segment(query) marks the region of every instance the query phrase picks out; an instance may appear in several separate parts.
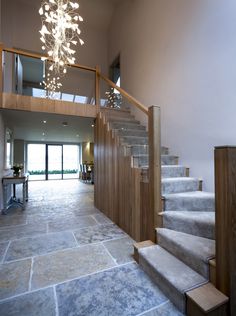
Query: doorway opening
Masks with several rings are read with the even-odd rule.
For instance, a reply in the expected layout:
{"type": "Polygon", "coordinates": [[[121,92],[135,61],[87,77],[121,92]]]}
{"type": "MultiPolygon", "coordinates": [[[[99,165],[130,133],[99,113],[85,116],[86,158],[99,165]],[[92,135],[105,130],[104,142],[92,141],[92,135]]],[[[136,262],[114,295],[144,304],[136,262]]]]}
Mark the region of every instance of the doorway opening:
{"type": "Polygon", "coordinates": [[[27,170],[29,174],[29,180],[53,180],[74,179],[79,177],[80,149],[80,145],[58,144],[38,144],[28,143],[27,146],[27,170]]]}
{"type": "Polygon", "coordinates": [[[121,75],[120,68],[120,54],[114,61],[110,67],[110,78],[116,85],[120,87],[120,79],[121,75]]]}

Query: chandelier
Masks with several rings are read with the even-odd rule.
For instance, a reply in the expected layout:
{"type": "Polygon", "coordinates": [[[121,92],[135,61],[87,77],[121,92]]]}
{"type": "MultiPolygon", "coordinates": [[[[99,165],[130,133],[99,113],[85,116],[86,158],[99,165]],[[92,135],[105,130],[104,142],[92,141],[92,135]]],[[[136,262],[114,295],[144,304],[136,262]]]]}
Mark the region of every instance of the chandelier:
{"type": "Polygon", "coordinates": [[[42,2],[39,12],[42,20],[42,27],[40,31],[41,36],[40,39],[43,43],[42,48],[52,60],[53,62],[50,67],[49,70],[59,74],[65,74],[67,71],[67,64],[75,64],[75,48],[78,42],[83,46],[84,42],[80,37],[81,31],[79,27],[79,22],[83,22],[83,18],[78,14],[79,3],[67,0],[48,0],[42,2]]]}
{"type": "Polygon", "coordinates": [[[60,81],[60,77],[56,74],[52,72],[48,72],[47,70],[48,66],[50,66],[51,63],[47,61],[45,61],[44,64],[44,73],[42,82],[40,82],[40,84],[46,92],[46,96],[42,96],[51,99],[56,99],[58,98],[58,94],[62,86],[61,82],[60,81]]]}

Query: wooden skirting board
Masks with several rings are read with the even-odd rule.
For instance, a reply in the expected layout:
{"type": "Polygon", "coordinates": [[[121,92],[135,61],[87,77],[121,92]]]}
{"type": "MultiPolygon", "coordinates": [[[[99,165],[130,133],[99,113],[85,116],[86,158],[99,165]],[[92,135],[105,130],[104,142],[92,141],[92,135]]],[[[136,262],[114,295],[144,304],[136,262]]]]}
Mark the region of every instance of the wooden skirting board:
{"type": "Polygon", "coordinates": [[[5,109],[15,110],[19,110],[37,112],[60,114],[77,116],[95,118],[97,110],[96,106],[88,104],[83,104],[63,101],[61,100],[54,100],[42,98],[38,98],[27,96],[20,95],[9,93],[3,93],[2,103],[1,107],[5,109]]]}

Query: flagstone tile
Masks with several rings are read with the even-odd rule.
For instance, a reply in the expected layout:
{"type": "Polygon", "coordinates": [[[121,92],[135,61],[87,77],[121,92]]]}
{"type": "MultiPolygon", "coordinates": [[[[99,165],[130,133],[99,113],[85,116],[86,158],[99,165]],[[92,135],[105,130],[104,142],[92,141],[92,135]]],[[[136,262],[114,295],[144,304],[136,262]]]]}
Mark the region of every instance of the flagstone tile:
{"type": "Polygon", "coordinates": [[[133,245],[135,242],[134,240],[129,237],[125,237],[127,238],[123,238],[109,241],[103,243],[104,245],[115,260],[116,260],[117,264],[123,264],[134,260],[133,257],[134,249],[133,245]]]}
{"type": "Polygon", "coordinates": [[[138,266],[137,264],[129,264],[124,266],[118,267],[73,281],[56,286],[56,290],[58,299],[59,316],[81,316],[87,315],[92,316],[103,315],[122,316],[137,315],[147,310],[155,307],[167,301],[167,298],[163,295],[159,289],[138,266]]]}
{"type": "Polygon", "coordinates": [[[3,259],[3,257],[9,244],[9,242],[2,242],[4,243],[0,243],[0,263],[3,259]]]}
{"type": "Polygon", "coordinates": [[[22,238],[27,237],[31,237],[42,234],[46,233],[47,229],[46,224],[44,223],[39,223],[37,224],[28,224],[20,226],[17,226],[5,228],[0,230],[0,240],[3,241],[7,241],[22,238]]]}
{"type": "Polygon", "coordinates": [[[109,224],[113,223],[108,217],[101,213],[99,214],[97,214],[93,215],[93,216],[98,223],[101,224],[109,224]]]}
{"type": "Polygon", "coordinates": [[[26,220],[26,215],[23,213],[19,214],[18,212],[15,214],[0,215],[0,229],[3,228],[11,226],[24,225],[27,223],[26,220]]]}
{"type": "Polygon", "coordinates": [[[119,227],[114,224],[107,224],[105,225],[99,225],[82,229],[78,230],[75,231],[74,234],[76,238],[79,245],[95,243],[100,242],[107,240],[121,238],[127,236],[119,227]]]}
{"type": "Polygon", "coordinates": [[[6,255],[5,261],[15,260],[35,256],[44,254],[68,248],[72,248],[78,246],[73,235],[71,232],[60,232],[58,233],[53,233],[35,237],[25,238],[18,240],[12,241],[6,255]]]}
{"type": "Polygon", "coordinates": [[[28,260],[23,260],[0,265],[0,300],[18,294],[28,291],[30,274],[31,264],[31,259],[26,259],[28,260]]]}
{"type": "Polygon", "coordinates": [[[4,302],[0,303],[0,315],[3,316],[56,316],[56,306],[54,296],[53,288],[46,289],[31,293],[22,295],[4,302]]]}
{"type": "Polygon", "coordinates": [[[141,315],[146,316],[185,316],[177,310],[171,302],[167,302],[167,303],[157,307],[157,308],[147,312],[141,315]]]}
{"type": "Polygon", "coordinates": [[[102,245],[88,245],[86,246],[77,248],[63,251],[38,257],[35,258],[33,268],[32,285],[32,289],[36,289],[50,285],[62,282],[105,269],[113,267],[116,265],[115,263],[106,251],[102,245]]]}
{"type": "Polygon", "coordinates": [[[76,217],[69,217],[66,221],[60,218],[56,218],[55,220],[49,222],[49,232],[61,231],[66,230],[70,230],[97,225],[97,222],[90,216],[80,216],[76,217]]]}

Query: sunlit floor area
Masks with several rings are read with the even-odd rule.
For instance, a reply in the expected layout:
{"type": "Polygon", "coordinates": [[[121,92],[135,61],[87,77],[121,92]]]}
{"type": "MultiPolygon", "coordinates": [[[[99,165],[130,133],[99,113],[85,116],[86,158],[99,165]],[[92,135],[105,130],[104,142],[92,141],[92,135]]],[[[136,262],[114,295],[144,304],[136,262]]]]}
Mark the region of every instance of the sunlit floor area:
{"type": "Polygon", "coordinates": [[[7,215],[0,215],[0,316],[7,316],[49,316],[88,315],[100,316],[145,315],[150,316],[180,315],[158,288],[139,267],[133,259],[133,240],[94,207],[93,186],[76,180],[66,180],[62,181],[34,181],[29,183],[29,200],[25,210],[14,208],[9,209],[7,215]]]}

